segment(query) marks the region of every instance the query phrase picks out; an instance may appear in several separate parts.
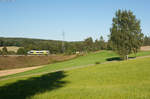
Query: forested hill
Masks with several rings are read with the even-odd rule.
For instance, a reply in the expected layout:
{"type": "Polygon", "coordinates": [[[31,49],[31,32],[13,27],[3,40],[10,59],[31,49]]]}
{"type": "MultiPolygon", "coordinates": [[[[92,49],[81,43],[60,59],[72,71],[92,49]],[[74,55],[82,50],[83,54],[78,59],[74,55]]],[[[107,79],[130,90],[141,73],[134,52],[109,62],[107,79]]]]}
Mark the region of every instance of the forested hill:
{"type": "MultiPolygon", "coordinates": [[[[15,46],[22,47],[26,50],[28,51],[29,50],[48,50],[52,53],[61,53],[63,52],[62,47],[62,41],[56,40],[46,40],[40,39],[24,38],[8,38],[0,37],[0,46],[15,46]]],[[[65,52],[69,53],[73,53],[77,51],[94,51],[103,49],[107,49],[107,45],[105,41],[104,41],[102,36],[100,40],[92,41],[94,40],[90,37],[86,39],[85,40],[85,41],[68,42],[67,41],[63,42],[65,43],[64,46],[65,52]]]]}
{"type": "Polygon", "coordinates": [[[27,44],[31,43],[32,44],[44,42],[54,42],[52,43],[56,42],[60,42],[62,41],[54,40],[46,40],[42,39],[30,38],[12,38],[0,37],[0,46],[16,46],[21,47],[25,45],[23,44],[27,44]]]}
{"type": "MultiPolygon", "coordinates": [[[[62,41],[56,40],[46,40],[42,39],[28,38],[10,38],[0,37],[0,44],[1,48],[3,46],[12,46],[23,47],[27,50],[35,50],[33,49],[38,50],[49,50],[53,53],[60,53],[62,52],[61,48],[62,50],[62,41]]],[[[80,44],[83,42],[65,42],[66,46],[69,47],[66,45],[70,44],[69,45],[80,43],[80,44]]],[[[66,50],[68,49],[67,47],[66,50]]]]}
{"type": "MultiPolygon", "coordinates": [[[[63,51],[62,45],[62,41],[56,40],[47,40],[41,39],[25,38],[10,38],[0,37],[0,47],[5,46],[12,46],[23,47],[25,51],[23,52],[26,52],[30,50],[48,50],[52,53],[62,53],[63,51]]],[[[83,41],[69,42],[65,41],[64,44],[64,49],[66,53],[75,53],[77,51],[83,52],[84,51],[93,51],[104,50],[109,49],[109,50],[113,49],[111,47],[111,43],[110,41],[106,42],[101,35],[100,39],[98,39],[94,41],[92,38],[92,37],[87,38],[83,41]]],[[[144,39],[143,45],[145,46],[150,45],[150,37],[145,36],[144,39]]]]}

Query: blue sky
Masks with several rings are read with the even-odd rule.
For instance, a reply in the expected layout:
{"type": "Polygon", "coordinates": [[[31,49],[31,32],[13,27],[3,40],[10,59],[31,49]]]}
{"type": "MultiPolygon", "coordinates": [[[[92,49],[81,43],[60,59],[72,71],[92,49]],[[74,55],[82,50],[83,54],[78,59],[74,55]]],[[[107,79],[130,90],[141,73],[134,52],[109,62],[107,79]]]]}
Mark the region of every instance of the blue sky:
{"type": "Polygon", "coordinates": [[[108,37],[106,36],[110,34],[109,30],[111,26],[112,22],[112,18],[114,17],[115,13],[118,9],[123,9],[132,10],[133,12],[141,22],[142,31],[145,35],[149,35],[150,37],[150,12],[149,14],[150,6],[150,0],[11,0],[5,0],[0,0],[0,36],[3,37],[24,37],[37,38],[46,39],[61,40],[62,38],[62,31],[66,32],[65,33],[65,40],[70,41],[79,41],[83,40],[88,37],[93,37],[93,39],[97,39],[98,38],[102,35],[107,41],[108,37]]]}

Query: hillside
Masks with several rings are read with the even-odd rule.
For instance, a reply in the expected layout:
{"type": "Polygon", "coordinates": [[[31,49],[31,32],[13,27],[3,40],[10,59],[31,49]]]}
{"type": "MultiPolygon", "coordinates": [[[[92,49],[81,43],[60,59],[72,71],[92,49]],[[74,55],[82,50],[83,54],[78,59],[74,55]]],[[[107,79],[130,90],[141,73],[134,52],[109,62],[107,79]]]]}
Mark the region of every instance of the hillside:
{"type": "Polygon", "coordinates": [[[82,68],[65,71],[59,71],[51,73],[43,74],[44,75],[26,77],[4,80],[0,82],[0,98],[5,99],[3,98],[8,99],[11,97],[15,97],[17,99],[45,99],[45,98],[49,99],[53,98],[54,99],[148,99],[150,98],[150,94],[149,92],[150,88],[149,83],[150,85],[150,71],[149,73],[150,68],[149,63],[150,65],[150,59],[149,57],[147,58],[141,58],[132,60],[116,62],[113,62],[105,64],[101,64],[89,67],[82,68]],[[10,84],[5,84],[8,83],[10,84]]]}
{"type": "Polygon", "coordinates": [[[1,56],[0,57],[0,70],[13,69],[20,68],[31,67],[36,66],[45,65],[53,63],[67,60],[72,59],[76,57],[76,55],[51,55],[47,56],[3,56],[5,57],[1,56]]]}
{"type": "MultiPolygon", "coordinates": [[[[51,54],[62,53],[62,41],[58,40],[47,40],[43,39],[27,38],[8,38],[0,37],[0,47],[6,46],[10,46],[23,47],[26,51],[33,50],[33,49],[36,50],[49,50],[51,54]]],[[[80,47],[82,46],[83,48],[83,41],[79,41],[73,42],[64,41],[65,43],[65,51],[68,53],[75,53],[75,51],[79,51],[82,50],[82,51],[84,50],[80,47]]]]}
{"type": "Polygon", "coordinates": [[[79,57],[68,61],[60,62],[52,64],[45,65],[44,67],[38,69],[25,72],[12,75],[4,77],[0,77],[0,79],[3,78],[15,77],[19,76],[28,75],[42,73],[53,71],[59,70],[62,69],[71,68],[83,66],[92,65],[96,63],[97,62],[102,63],[107,61],[107,59],[111,59],[113,57],[117,57],[117,56],[114,52],[110,51],[101,51],[97,53],[90,53],[86,55],[82,56],[79,57]]]}
{"type": "MultiPolygon", "coordinates": [[[[102,64],[101,63],[113,61],[120,61],[119,57],[114,52],[110,51],[101,51],[99,52],[86,54],[86,55],[75,58],[71,60],[61,62],[45,65],[44,67],[33,70],[28,71],[20,73],[15,74],[2,77],[0,77],[0,79],[6,79],[14,77],[25,76],[31,75],[42,74],[49,72],[61,70],[72,68],[75,68],[89,66],[93,65],[97,63],[98,63],[102,64]]],[[[137,53],[137,57],[141,56],[145,56],[150,55],[150,51],[145,51],[143,52],[144,51],[137,53]]],[[[133,58],[136,56],[133,54],[132,54],[128,57],[133,58]]],[[[46,61],[45,58],[40,58],[39,62],[43,60],[44,61],[46,61]]],[[[30,64],[26,66],[30,66],[31,62],[29,57],[28,62],[30,64]]],[[[6,61],[5,65],[7,63],[6,61]]],[[[37,62],[36,59],[35,61],[37,62]]]]}

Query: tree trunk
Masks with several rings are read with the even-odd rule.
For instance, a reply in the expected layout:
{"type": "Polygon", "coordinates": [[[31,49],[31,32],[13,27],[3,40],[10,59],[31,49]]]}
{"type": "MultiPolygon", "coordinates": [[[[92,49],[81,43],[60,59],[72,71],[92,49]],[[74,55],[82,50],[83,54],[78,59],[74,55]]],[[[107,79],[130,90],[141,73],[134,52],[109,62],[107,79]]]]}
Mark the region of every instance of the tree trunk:
{"type": "Polygon", "coordinates": [[[128,55],[126,55],[126,60],[128,60],[128,55]]]}
{"type": "Polygon", "coordinates": [[[128,60],[128,55],[125,55],[123,56],[122,57],[123,60],[128,60]]]}

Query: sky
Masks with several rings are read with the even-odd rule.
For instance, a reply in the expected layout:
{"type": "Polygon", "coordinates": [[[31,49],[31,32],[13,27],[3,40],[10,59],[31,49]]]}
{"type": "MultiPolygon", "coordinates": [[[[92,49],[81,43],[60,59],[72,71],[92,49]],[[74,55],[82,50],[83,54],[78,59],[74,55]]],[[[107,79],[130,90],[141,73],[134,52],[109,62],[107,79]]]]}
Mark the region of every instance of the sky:
{"type": "Polygon", "coordinates": [[[115,12],[119,9],[125,10],[130,10],[136,15],[137,19],[141,20],[141,24],[142,32],[146,35],[150,36],[150,12],[149,14],[150,6],[150,0],[0,0],[0,37],[21,37],[46,39],[57,40],[62,40],[63,38],[62,33],[64,30],[65,36],[65,40],[68,41],[81,41],[88,37],[92,37],[94,40],[100,38],[100,36],[103,36],[105,40],[108,40],[108,35],[110,34],[110,30],[112,22],[112,18],[115,16],[115,12]]]}

